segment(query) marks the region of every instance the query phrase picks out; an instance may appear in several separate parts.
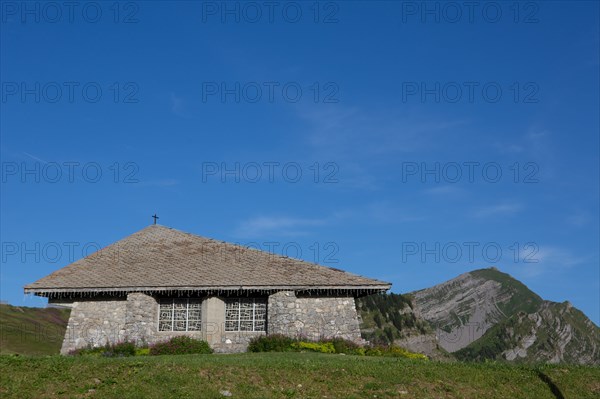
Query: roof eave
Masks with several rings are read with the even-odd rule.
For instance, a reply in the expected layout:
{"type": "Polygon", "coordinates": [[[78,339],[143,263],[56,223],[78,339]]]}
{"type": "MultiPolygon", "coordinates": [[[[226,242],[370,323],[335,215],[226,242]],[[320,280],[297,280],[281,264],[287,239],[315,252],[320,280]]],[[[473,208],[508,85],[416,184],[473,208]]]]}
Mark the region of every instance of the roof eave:
{"type": "Polygon", "coordinates": [[[51,288],[42,288],[24,287],[25,294],[34,294],[40,296],[48,296],[56,294],[75,294],[98,293],[152,292],[195,291],[205,292],[226,291],[281,291],[285,290],[296,291],[386,291],[391,288],[391,284],[385,283],[370,285],[332,285],[322,286],[290,285],[248,286],[244,285],[226,286],[186,286],[156,287],[149,286],[139,287],[73,287],[51,288]]]}

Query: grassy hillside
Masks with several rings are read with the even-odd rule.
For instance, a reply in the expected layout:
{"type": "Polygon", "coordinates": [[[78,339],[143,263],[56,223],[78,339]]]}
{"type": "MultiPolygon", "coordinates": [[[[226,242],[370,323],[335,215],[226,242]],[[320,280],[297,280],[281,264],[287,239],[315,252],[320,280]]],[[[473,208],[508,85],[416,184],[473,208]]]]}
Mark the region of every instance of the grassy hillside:
{"type": "Polygon", "coordinates": [[[59,398],[63,397],[124,398],[222,398],[225,390],[234,398],[454,398],[555,398],[551,386],[567,398],[596,398],[600,396],[600,368],[587,367],[545,366],[541,369],[497,364],[442,363],[391,358],[345,356],[310,353],[248,353],[232,355],[195,355],[119,358],[87,357],[0,357],[0,395],[4,398],[59,398]]]}
{"type": "Polygon", "coordinates": [[[489,268],[485,269],[481,269],[470,272],[472,276],[481,278],[485,280],[491,280],[496,281],[501,284],[503,288],[511,293],[511,298],[508,302],[497,305],[504,314],[509,317],[520,312],[531,313],[537,311],[543,302],[542,298],[531,290],[525,285],[508,274],[502,272],[495,268],[489,268]]]}
{"type": "Polygon", "coordinates": [[[58,354],[63,340],[70,312],[68,309],[42,308],[18,307],[10,305],[0,304],[0,354],[22,354],[39,355],[58,354]]]}

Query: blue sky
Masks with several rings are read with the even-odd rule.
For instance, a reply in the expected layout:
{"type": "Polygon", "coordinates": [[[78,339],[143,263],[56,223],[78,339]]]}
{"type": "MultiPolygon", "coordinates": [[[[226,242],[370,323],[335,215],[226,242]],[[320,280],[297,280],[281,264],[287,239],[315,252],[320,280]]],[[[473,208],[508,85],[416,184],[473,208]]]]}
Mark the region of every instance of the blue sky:
{"type": "Polygon", "coordinates": [[[2,2],[1,49],[2,264],[0,298],[18,305],[42,306],[43,299],[23,296],[22,286],[150,224],[156,211],[161,225],[293,256],[392,282],[394,292],[406,292],[437,284],[469,270],[493,266],[513,275],[547,300],[572,302],[598,324],[600,320],[599,227],[599,7],[597,2],[478,2],[473,10],[459,3],[422,2],[278,2],[271,8],[263,2],[153,2],[79,2],[70,10],[60,3],[2,2]]]}

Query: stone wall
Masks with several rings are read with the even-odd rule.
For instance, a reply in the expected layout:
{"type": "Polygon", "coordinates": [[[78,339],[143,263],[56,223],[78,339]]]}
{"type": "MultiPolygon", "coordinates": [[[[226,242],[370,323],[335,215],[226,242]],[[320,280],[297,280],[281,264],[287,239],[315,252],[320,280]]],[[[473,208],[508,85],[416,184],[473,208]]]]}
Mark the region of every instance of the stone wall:
{"type": "Polygon", "coordinates": [[[294,337],[304,337],[312,340],[333,338],[337,337],[346,339],[363,344],[354,297],[297,297],[293,291],[282,291],[269,296],[268,311],[268,334],[282,334],[294,337]]]}
{"type": "MultiPolygon", "coordinates": [[[[87,346],[96,347],[109,343],[123,341],[126,333],[125,328],[125,323],[127,308],[127,301],[123,298],[111,298],[109,299],[91,299],[83,301],[75,301],[70,305],[71,312],[61,351],[62,354],[66,354],[75,349],[89,347],[87,346]]],[[[55,301],[52,303],[59,303],[55,301]]]]}
{"type": "Polygon", "coordinates": [[[162,341],[166,341],[175,336],[185,335],[205,340],[205,332],[184,332],[158,331],[158,303],[155,298],[143,293],[129,293],[127,297],[117,298],[76,300],[69,303],[57,301],[51,303],[67,305],[72,308],[65,336],[61,350],[61,354],[66,354],[75,349],[90,347],[98,347],[119,342],[130,341],[139,344],[151,344],[162,341]]]}
{"type": "MultiPolygon", "coordinates": [[[[166,341],[173,337],[184,335],[199,339],[206,339],[204,331],[193,332],[177,331],[158,331],[158,300],[152,296],[142,293],[129,293],[127,297],[127,302],[125,324],[125,340],[133,342],[137,344],[153,344],[159,342],[166,341]]],[[[206,324],[205,315],[202,323],[206,324]]]]}
{"type": "MultiPolygon", "coordinates": [[[[265,334],[265,332],[225,332],[225,303],[221,297],[207,297],[202,304],[202,332],[170,332],[158,331],[158,304],[157,299],[147,294],[134,292],[119,298],[113,297],[98,299],[75,300],[69,303],[72,310],[61,352],[65,355],[76,348],[95,347],[126,341],[149,344],[167,340],[172,337],[184,335],[206,340],[216,352],[244,352],[251,338],[265,334]]],[[[354,297],[297,297],[293,291],[282,291],[269,296],[267,312],[267,329],[269,334],[284,334],[289,336],[315,339],[339,337],[362,343],[354,297]]],[[[55,305],[61,303],[54,300],[55,305]]]]}
{"type": "Polygon", "coordinates": [[[156,299],[143,293],[130,293],[127,297],[127,302],[125,320],[125,331],[127,340],[135,343],[139,345],[152,339],[157,329],[158,315],[157,307],[158,305],[156,299]]]}

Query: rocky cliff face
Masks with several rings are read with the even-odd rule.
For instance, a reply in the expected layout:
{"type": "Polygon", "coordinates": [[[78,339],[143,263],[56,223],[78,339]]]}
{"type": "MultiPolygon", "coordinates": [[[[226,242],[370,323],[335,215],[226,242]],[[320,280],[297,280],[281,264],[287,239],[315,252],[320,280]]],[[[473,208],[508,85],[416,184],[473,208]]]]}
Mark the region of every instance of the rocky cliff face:
{"type": "Polygon", "coordinates": [[[485,359],[504,360],[515,362],[529,362],[591,364],[600,364],[600,338],[599,329],[581,312],[575,308],[568,302],[562,303],[544,301],[537,311],[529,314],[521,312],[499,323],[488,331],[482,338],[456,353],[458,359],[481,360],[485,359]]]}
{"type": "MultiPolygon", "coordinates": [[[[532,322],[531,335],[535,335],[536,339],[528,351],[527,355],[529,359],[537,361],[541,360],[553,363],[564,362],[586,364],[600,364],[600,329],[580,311],[572,306],[571,302],[559,303],[546,301],[539,311],[526,317],[532,322]]],[[[504,355],[510,360],[511,352],[507,351],[504,355]]]]}
{"type": "Polygon", "coordinates": [[[440,346],[450,352],[454,352],[467,346],[484,335],[486,331],[497,323],[520,311],[534,310],[543,300],[523,285],[509,276],[494,269],[488,269],[466,273],[439,285],[409,294],[413,299],[414,306],[424,319],[431,323],[438,337],[440,346]]]}
{"type": "Polygon", "coordinates": [[[507,274],[492,268],[472,271],[433,287],[403,295],[403,302],[398,309],[385,305],[385,295],[377,299],[377,310],[386,316],[383,323],[373,323],[375,307],[362,300],[363,327],[368,331],[367,336],[374,337],[387,328],[387,335],[397,344],[435,358],[444,354],[444,350],[463,360],[479,360],[490,359],[517,362],[530,362],[600,364],[600,329],[580,311],[567,302],[559,303],[544,300],[521,283],[507,274]],[[392,334],[386,321],[393,319],[395,313],[400,313],[403,319],[411,318],[411,323],[392,334]]]}

